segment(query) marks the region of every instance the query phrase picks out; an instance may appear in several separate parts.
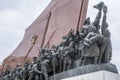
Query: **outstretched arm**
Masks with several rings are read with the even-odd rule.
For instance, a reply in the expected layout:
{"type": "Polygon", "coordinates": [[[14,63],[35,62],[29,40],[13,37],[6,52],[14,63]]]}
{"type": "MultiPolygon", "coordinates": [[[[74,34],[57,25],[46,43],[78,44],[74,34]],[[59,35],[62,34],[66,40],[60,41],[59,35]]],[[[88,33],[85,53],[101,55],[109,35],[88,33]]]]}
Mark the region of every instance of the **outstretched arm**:
{"type": "Polygon", "coordinates": [[[107,10],[107,6],[104,6],[103,11],[104,13],[102,23],[101,29],[102,33],[103,33],[106,27],[106,18],[107,10]]]}
{"type": "Polygon", "coordinates": [[[101,2],[100,3],[94,6],[93,7],[97,9],[98,9],[99,12],[98,13],[93,23],[95,24],[93,25],[96,25],[100,23],[100,20],[102,15],[102,11],[104,4],[105,3],[101,2]]]}
{"type": "Polygon", "coordinates": [[[102,13],[103,12],[99,11],[94,21],[95,23],[96,21],[98,25],[100,22],[100,20],[102,13]]]}

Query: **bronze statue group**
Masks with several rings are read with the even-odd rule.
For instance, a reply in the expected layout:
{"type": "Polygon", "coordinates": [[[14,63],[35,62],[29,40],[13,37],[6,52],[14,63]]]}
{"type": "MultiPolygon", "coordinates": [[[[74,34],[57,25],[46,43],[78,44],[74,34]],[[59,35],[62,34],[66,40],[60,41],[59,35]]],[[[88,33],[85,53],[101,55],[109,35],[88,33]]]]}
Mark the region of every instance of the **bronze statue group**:
{"type": "Polygon", "coordinates": [[[112,49],[110,37],[110,33],[108,29],[108,23],[106,22],[107,6],[102,2],[101,2],[93,7],[98,10],[98,13],[94,21],[91,24],[90,18],[87,18],[84,23],[84,24],[80,30],[78,30],[75,32],[71,28],[71,31],[65,36],[63,36],[63,41],[59,44],[55,46],[55,44],[51,49],[45,48],[40,48],[39,51],[40,53],[38,57],[34,57],[33,60],[32,64],[30,64],[27,62],[25,63],[23,68],[21,68],[18,64],[15,69],[1,73],[0,78],[0,80],[49,80],[49,77],[65,71],[79,67],[88,65],[93,64],[93,65],[98,64],[106,63],[110,63],[111,58],[112,54],[112,49]],[[102,18],[102,23],[101,20],[101,16],[102,18]],[[103,18],[102,16],[102,12],[103,14],[103,18]]]}

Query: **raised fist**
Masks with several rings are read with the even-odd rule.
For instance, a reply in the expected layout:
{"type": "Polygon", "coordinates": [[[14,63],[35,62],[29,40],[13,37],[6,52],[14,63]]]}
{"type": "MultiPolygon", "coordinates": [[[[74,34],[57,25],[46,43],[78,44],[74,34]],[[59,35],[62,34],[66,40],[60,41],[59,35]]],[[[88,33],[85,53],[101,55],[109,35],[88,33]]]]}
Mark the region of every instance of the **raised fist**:
{"type": "Polygon", "coordinates": [[[100,12],[103,8],[104,4],[104,2],[101,2],[96,5],[94,6],[93,7],[99,10],[100,12]]]}

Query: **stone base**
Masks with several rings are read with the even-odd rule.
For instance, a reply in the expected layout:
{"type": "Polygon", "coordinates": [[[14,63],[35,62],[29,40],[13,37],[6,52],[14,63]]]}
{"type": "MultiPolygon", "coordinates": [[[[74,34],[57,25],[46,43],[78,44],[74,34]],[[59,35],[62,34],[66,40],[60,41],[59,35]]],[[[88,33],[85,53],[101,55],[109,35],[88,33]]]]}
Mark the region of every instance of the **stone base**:
{"type": "MultiPolygon", "coordinates": [[[[111,73],[116,73],[117,75],[118,72],[116,66],[110,63],[109,64],[105,63],[107,64],[98,64],[94,65],[96,64],[84,66],[78,67],[74,69],[69,70],[55,75],[50,77],[50,80],[59,80],[67,78],[76,76],[90,73],[103,70],[106,71],[113,72],[111,73]]],[[[75,80],[77,79],[72,79],[75,80]]]]}
{"type": "Polygon", "coordinates": [[[95,72],[91,73],[78,76],[68,78],[64,79],[61,80],[120,80],[120,75],[118,74],[106,71],[97,71],[99,72],[95,72]]]}

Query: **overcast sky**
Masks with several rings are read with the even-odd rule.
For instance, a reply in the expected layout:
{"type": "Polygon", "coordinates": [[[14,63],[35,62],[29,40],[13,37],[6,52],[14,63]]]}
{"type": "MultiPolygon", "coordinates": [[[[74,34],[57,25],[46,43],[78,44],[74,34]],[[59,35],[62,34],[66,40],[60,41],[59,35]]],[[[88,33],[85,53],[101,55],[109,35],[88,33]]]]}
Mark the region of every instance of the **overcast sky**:
{"type": "MultiPolygon", "coordinates": [[[[18,45],[22,39],[24,35],[25,30],[40,14],[49,3],[52,0],[0,0],[0,63],[2,63],[3,59],[7,57],[8,55],[12,53],[12,52],[18,45]]],[[[97,10],[93,9],[93,5],[101,1],[104,1],[106,5],[108,5],[109,10],[108,8],[109,13],[108,14],[108,18],[107,20],[109,24],[109,28],[111,32],[111,37],[113,49],[113,55],[112,60],[111,62],[117,65],[117,66],[120,72],[120,42],[119,38],[120,32],[120,13],[120,0],[90,0],[89,3],[88,13],[87,16],[91,17],[91,20],[95,20],[94,19],[97,13],[97,10]]]]}

